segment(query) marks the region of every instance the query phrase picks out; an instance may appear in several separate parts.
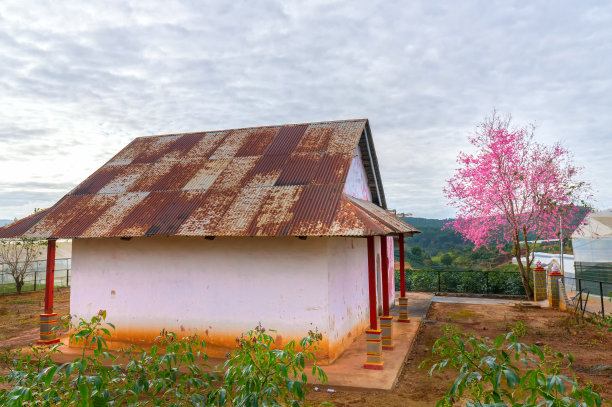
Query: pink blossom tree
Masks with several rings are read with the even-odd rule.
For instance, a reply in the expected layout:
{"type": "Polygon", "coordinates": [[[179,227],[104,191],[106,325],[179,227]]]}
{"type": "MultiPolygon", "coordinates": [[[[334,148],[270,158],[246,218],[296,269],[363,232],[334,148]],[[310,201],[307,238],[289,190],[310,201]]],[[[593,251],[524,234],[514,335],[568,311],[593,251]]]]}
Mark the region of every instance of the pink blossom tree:
{"type": "Polygon", "coordinates": [[[459,165],[452,178],[448,180],[443,192],[457,210],[456,220],[449,224],[467,240],[472,241],[476,248],[483,246],[495,246],[500,249],[508,242],[512,247],[512,254],[516,258],[526,294],[533,299],[533,292],[530,286],[533,249],[538,240],[558,238],[560,230],[566,237],[580,214],[580,204],[590,197],[590,185],[577,179],[581,169],[573,165],[571,153],[558,143],[551,146],[547,146],[534,141],[534,126],[530,125],[520,128],[511,128],[511,117],[501,118],[495,111],[478,125],[474,136],[470,137],[470,142],[476,149],[475,153],[460,152],[457,159],[459,165]],[[525,256],[525,264],[521,260],[521,254],[525,256]]]}

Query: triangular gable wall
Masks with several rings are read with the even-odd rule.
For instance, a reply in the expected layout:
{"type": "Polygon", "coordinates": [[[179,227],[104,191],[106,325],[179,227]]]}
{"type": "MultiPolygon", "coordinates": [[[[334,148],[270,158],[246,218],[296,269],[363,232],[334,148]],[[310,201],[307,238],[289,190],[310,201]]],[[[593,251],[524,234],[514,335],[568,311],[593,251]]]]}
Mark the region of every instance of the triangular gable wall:
{"type": "Polygon", "coordinates": [[[372,202],[372,193],[368,184],[368,177],[362,161],[360,148],[356,146],[353,159],[349,170],[347,176],[343,191],[344,194],[360,199],[372,202]]]}

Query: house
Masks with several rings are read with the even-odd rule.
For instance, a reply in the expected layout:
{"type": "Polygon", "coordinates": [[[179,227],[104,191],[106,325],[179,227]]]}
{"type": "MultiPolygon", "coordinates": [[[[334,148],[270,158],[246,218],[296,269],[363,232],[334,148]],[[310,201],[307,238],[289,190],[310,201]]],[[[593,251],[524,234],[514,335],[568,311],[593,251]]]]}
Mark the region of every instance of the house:
{"type": "MultiPolygon", "coordinates": [[[[258,323],[278,331],[277,345],[302,338],[308,330],[317,328],[324,336],[319,357],[332,363],[349,344],[369,326],[368,368],[381,368],[380,344],[392,346],[390,307],[394,304],[393,236],[410,236],[419,231],[388,211],[368,120],[354,120],[264,127],[137,138],[52,207],[0,229],[0,238],[24,236],[43,239],[73,238],[71,313],[88,318],[104,308],[117,329],[113,336],[114,347],[127,343],[149,344],[163,328],[183,335],[196,334],[206,340],[211,356],[221,356],[235,345],[235,338],[258,323]],[[386,335],[377,326],[377,303],[381,305],[386,335]]],[[[52,315],[52,305],[43,315],[52,315]]]]}
{"type": "Polygon", "coordinates": [[[611,296],[612,288],[612,209],[601,211],[593,212],[588,215],[584,222],[572,235],[572,245],[574,253],[574,261],[575,275],[576,279],[580,279],[580,287],[589,289],[594,294],[600,294],[600,290],[603,290],[603,296],[611,296]],[[599,282],[602,282],[601,287],[599,282]]]}

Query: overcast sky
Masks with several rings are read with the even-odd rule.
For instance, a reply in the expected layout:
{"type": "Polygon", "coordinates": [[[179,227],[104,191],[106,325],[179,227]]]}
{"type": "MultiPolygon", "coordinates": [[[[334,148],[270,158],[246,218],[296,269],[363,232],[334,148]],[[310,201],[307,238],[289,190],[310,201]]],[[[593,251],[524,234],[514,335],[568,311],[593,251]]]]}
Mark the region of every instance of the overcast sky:
{"type": "Polygon", "coordinates": [[[594,185],[597,209],[612,207],[612,7],[609,2],[543,1],[356,2],[190,1],[43,2],[2,0],[0,7],[0,218],[21,217],[55,202],[134,138],[143,135],[369,117],[389,207],[424,217],[452,217],[441,189],[452,173],[458,151],[468,148],[467,137],[492,108],[512,114],[517,125],[535,121],[537,139],[546,143],[561,141],[574,153],[576,164],[585,167],[584,178],[594,185]]]}

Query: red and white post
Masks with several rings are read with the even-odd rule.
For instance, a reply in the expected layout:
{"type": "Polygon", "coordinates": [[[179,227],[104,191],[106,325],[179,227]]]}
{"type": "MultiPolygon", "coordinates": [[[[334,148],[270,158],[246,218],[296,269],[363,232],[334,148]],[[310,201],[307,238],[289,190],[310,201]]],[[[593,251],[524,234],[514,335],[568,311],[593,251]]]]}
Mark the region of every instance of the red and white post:
{"type": "Polygon", "coordinates": [[[363,367],[367,369],[383,370],[382,349],[382,330],[378,329],[377,322],[376,278],[374,240],[374,236],[367,236],[368,263],[368,282],[369,302],[370,324],[370,329],[366,329],[366,351],[367,353],[366,362],[363,367]]]}
{"type": "Polygon", "coordinates": [[[380,318],[380,323],[382,331],[382,350],[394,350],[393,341],[393,318],[389,312],[389,301],[390,297],[389,292],[389,264],[387,238],[386,236],[380,236],[381,246],[381,255],[382,259],[381,263],[381,274],[383,310],[383,314],[380,318]]]}
{"type": "Polygon", "coordinates": [[[408,311],[408,298],[406,297],[405,282],[405,270],[404,247],[404,235],[400,233],[398,236],[399,251],[400,273],[400,287],[399,310],[399,315],[398,322],[405,323],[409,323],[410,321],[408,311]]]}
{"type": "Polygon", "coordinates": [[[40,339],[37,343],[40,345],[48,345],[58,343],[60,340],[56,336],[55,328],[57,325],[57,313],[53,313],[54,276],[55,265],[56,243],[56,239],[49,239],[47,247],[46,281],[45,288],[45,306],[44,313],[40,315],[40,339]]]}

